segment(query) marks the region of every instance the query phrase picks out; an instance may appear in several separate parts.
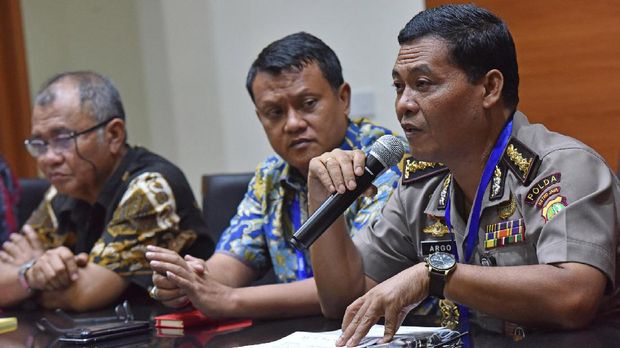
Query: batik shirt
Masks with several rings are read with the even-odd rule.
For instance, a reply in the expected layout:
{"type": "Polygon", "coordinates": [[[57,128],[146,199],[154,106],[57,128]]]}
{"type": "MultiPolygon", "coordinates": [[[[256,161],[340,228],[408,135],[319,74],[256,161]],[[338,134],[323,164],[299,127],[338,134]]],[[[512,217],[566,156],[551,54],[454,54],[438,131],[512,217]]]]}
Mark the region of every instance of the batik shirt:
{"type": "MultiPolygon", "coordinates": [[[[307,274],[312,275],[309,255],[306,251],[302,256],[303,260],[299,260],[295,248],[288,243],[293,233],[308,217],[307,206],[307,189],[306,180],[297,170],[286,163],[281,157],[275,155],[269,157],[258,166],[235,216],[231,219],[230,226],[223,232],[215,251],[225,253],[236,258],[260,273],[264,273],[273,267],[278,282],[284,283],[299,280],[298,269],[298,261],[303,262],[307,274]]],[[[349,233],[353,235],[380,214],[381,210],[391,193],[398,183],[400,172],[399,166],[393,166],[375,180],[374,184],[379,192],[372,198],[360,197],[346,210],[344,214],[349,233]]],[[[345,150],[360,149],[367,152],[376,140],[386,134],[393,134],[390,130],[375,125],[364,119],[350,121],[343,141],[339,148],[345,150]]]]}
{"type": "Polygon", "coordinates": [[[196,239],[197,235],[206,235],[206,227],[188,183],[181,171],[170,162],[142,148],[129,148],[119,167],[107,181],[96,202],[92,204],[57,193],[53,187],[47,192],[43,201],[27,222],[35,229],[45,249],[61,246],[66,246],[75,253],[85,252],[89,254],[89,261],[113,271],[139,286],[146,288],[151,284],[151,269],[144,255],[147,245],[158,245],[178,252],[186,248],[196,239]]]}

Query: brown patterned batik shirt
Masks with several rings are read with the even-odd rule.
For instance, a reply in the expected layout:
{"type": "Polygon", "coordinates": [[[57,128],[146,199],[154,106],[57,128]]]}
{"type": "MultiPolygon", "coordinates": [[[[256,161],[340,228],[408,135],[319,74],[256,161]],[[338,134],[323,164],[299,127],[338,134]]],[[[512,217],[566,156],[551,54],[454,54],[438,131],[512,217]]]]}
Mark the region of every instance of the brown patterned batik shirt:
{"type": "MultiPolygon", "coordinates": [[[[63,245],[71,249],[74,253],[87,252],[89,256],[89,261],[109,269],[145,288],[151,285],[151,270],[144,255],[147,245],[157,245],[180,252],[192,244],[198,235],[206,235],[204,222],[187,181],[179,169],[166,160],[141,148],[130,148],[116,172],[108,179],[96,203],[92,205],[57,193],[53,187],[47,192],[43,201],[27,222],[36,230],[46,250],[63,245]]],[[[211,249],[214,245],[209,241],[211,249]]]]}

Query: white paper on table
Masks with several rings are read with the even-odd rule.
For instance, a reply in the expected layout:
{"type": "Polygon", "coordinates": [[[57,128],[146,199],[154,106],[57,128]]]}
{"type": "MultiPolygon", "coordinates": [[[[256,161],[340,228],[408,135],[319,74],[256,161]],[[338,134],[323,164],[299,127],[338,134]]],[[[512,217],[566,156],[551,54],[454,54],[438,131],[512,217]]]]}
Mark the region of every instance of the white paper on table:
{"type": "MultiPolygon", "coordinates": [[[[291,347],[302,348],[331,348],[335,347],[335,341],[341,336],[342,330],[335,330],[324,332],[295,332],[283,338],[273,342],[246,346],[242,348],[287,348],[291,347]]],[[[396,335],[429,334],[444,328],[441,327],[401,326],[396,335]]],[[[364,347],[368,345],[376,344],[384,335],[384,325],[375,325],[368,331],[367,338],[373,337],[378,339],[372,340],[365,344],[357,347],[364,347]]]]}

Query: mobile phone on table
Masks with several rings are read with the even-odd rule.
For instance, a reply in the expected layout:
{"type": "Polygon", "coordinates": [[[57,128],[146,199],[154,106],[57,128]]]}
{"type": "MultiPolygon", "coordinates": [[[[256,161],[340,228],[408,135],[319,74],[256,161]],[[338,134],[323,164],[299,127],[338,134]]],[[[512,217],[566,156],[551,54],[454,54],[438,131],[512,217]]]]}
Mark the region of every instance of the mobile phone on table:
{"type": "Polygon", "coordinates": [[[85,344],[126,337],[143,334],[147,332],[151,329],[149,321],[132,321],[130,322],[124,322],[108,323],[89,325],[73,329],[65,333],[59,337],[59,341],[62,342],[80,344],[85,344]]]}

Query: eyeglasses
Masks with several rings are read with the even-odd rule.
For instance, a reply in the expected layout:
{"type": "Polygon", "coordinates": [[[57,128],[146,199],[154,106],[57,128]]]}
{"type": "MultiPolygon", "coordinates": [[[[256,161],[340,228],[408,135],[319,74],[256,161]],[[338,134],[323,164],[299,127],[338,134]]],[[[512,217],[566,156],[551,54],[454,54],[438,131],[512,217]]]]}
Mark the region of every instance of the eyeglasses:
{"type": "Polygon", "coordinates": [[[108,119],[80,132],[71,132],[66,134],[62,134],[48,140],[38,139],[28,139],[24,141],[25,146],[29,153],[35,158],[36,158],[45,154],[49,148],[57,154],[60,154],[69,150],[74,140],[81,135],[89,133],[106,125],[117,117],[112,117],[108,119]]]}

